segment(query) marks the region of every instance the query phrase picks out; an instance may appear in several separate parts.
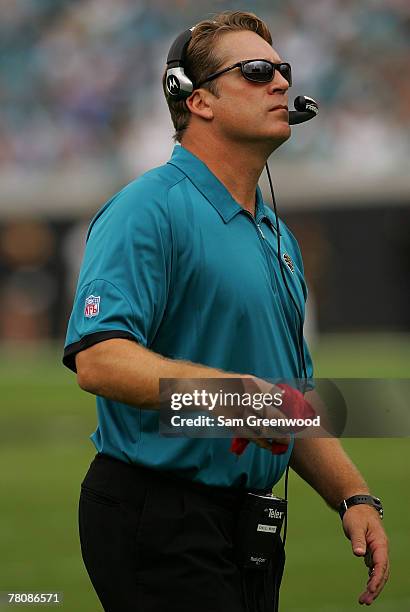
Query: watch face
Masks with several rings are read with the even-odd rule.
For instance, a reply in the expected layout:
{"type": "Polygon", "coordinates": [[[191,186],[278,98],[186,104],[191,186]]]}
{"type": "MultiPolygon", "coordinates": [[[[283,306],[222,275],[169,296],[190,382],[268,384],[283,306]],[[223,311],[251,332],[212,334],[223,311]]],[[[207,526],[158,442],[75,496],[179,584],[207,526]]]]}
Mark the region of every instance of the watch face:
{"type": "Polygon", "coordinates": [[[382,504],[380,499],[376,497],[373,497],[373,500],[375,504],[376,505],[381,508],[382,508],[382,504]]]}
{"type": "Polygon", "coordinates": [[[384,514],[383,507],[380,499],[376,497],[373,497],[374,502],[375,506],[375,509],[378,511],[381,518],[382,520],[384,514]]]}

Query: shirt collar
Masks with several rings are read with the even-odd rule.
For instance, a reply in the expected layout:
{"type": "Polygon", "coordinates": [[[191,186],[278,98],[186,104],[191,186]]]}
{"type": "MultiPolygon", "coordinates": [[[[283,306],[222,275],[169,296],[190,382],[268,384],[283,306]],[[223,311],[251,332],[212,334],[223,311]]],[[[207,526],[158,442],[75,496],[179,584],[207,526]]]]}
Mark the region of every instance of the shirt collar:
{"type": "MultiPolygon", "coordinates": [[[[226,188],[201,160],[181,145],[175,145],[172,156],[168,163],[175,166],[181,170],[217,211],[226,224],[240,212],[244,212],[244,210],[234,199],[226,188]]],[[[258,185],[256,192],[256,220],[268,215],[267,214],[261,192],[258,185]]]]}

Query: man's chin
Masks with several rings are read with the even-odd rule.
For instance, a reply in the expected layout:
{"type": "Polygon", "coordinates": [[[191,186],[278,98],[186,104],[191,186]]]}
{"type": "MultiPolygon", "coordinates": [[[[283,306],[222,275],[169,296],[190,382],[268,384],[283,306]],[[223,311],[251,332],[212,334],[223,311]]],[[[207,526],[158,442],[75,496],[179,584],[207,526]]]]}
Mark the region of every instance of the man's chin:
{"type": "Polygon", "coordinates": [[[284,143],[290,138],[291,134],[291,129],[289,125],[285,124],[284,126],[279,128],[279,125],[276,130],[271,130],[270,133],[265,135],[264,138],[265,141],[269,141],[272,144],[273,150],[277,148],[284,143]]]}
{"type": "Polygon", "coordinates": [[[271,135],[272,139],[282,143],[287,141],[290,138],[291,134],[291,128],[288,123],[283,122],[283,125],[279,126],[276,126],[276,129],[271,132],[272,136],[271,135]]]}
{"type": "Polygon", "coordinates": [[[267,145],[273,151],[290,138],[291,134],[291,128],[287,123],[283,122],[283,124],[276,125],[274,129],[270,128],[270,130],[264,130],[260,132],[250,131],[246,133],[242,132],[238,135],[240,141],[254,145],[258,143],[265,146],[267,145]]]}

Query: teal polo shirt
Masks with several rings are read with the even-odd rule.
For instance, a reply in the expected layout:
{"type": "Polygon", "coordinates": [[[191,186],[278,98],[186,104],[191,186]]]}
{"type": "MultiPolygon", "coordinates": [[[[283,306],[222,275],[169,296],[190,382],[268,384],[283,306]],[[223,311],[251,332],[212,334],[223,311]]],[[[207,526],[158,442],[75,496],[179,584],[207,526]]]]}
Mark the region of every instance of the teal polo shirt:
{"type": "MultiPolygon", "coordinates": [[[[130,183],[106,203],[91,222],[66,339],[63,362],[75,372],[75,354],[97,343],[112,338],[126,338],[171,359],[186,360],[229,371],[265,378],[297,378],[303,375],[298,345],[299,321],[293,304],[284,285],[279,266],[274,214],[264,203],[258,187],[256,197],[256,217],[245,211],[204,163],[182,146],[177,145],[168,163],[152,170],[130,183]]],[[[230,439],[203,439],[167,437],[159,435],[159,412],[115,402],[97,395],[98,426],[91,438],[97,450],[127,462],[177,472],[183,477],[211,485],[263,489],[271,486],[279,480],[288,463],[290,451],[281,456],[275,456],[251,443],[239,459],[229,451],[230,439]]],[[[290,290],[303,316],[306,292],[301,255],[296,240],[284,223],[280,221],[281,251],[284,257],[284,270],[290,290]]],[[[310,356],[305,343],[305,358],[309,377],[313,376],[310,356]]]]}

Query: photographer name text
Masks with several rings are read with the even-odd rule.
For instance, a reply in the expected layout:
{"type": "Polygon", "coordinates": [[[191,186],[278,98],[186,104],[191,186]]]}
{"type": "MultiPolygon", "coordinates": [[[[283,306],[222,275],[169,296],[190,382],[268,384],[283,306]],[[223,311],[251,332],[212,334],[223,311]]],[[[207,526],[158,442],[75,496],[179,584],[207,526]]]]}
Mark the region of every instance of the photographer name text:
{"type": "Polygon", "coordinates": [[[207,415],[199,415],[195,417],[184,417],[180,415],[173,415],[170,420],[171,426],[176,427],[268,427],[320,427],[320,415],[317,416],[312,419],[292,418],[265,418],[254,415],[249,415],[246,417],[231,418],[220,415],[215,418],[207,415]]]}

